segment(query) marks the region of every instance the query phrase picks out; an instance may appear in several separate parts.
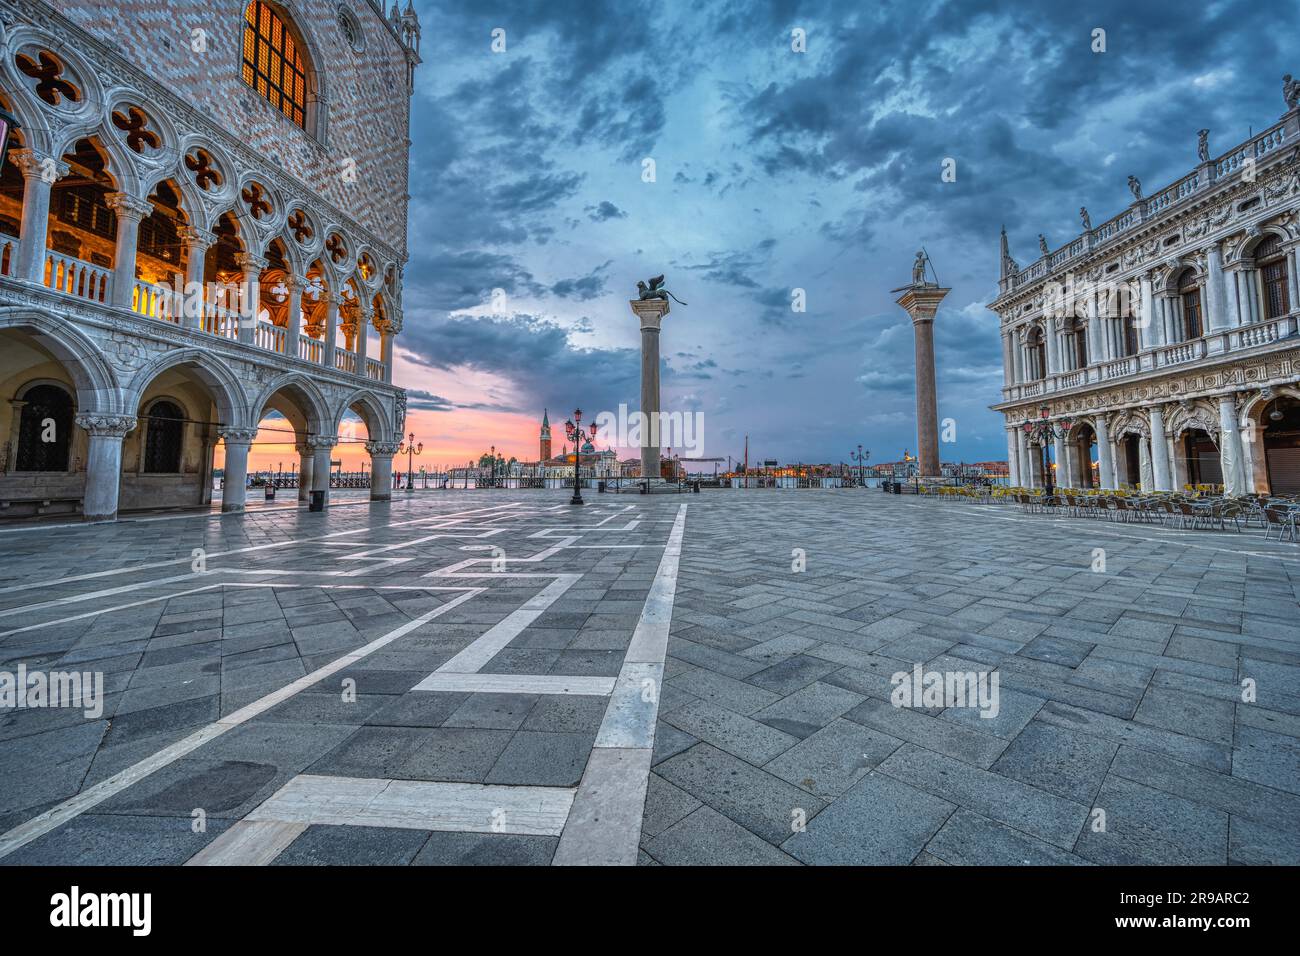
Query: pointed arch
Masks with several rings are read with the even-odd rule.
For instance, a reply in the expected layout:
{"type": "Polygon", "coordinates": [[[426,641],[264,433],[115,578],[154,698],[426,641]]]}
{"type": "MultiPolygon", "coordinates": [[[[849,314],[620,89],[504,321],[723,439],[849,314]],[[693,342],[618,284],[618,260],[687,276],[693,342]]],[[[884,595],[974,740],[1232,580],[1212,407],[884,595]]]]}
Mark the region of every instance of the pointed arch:
{"type": "Polygon", "coordinates": [[[227,364],[212,357],[211,353],[198,348],[185,348],[165,353],[135,373],[125,390],[125,408],[132,413],[137,409],[147,388],[161,374],[174,368],[182,367],[192,372],[210,391],[222,426],[255,427],[256,422],[250,422],[244,390],[238,379],[227,364]]]}
{"type": "Polygon", "coordinates": [[[362,388],[354,391],[336,408],[332,423],[334,435],[338,433],[344,414],[350,409],[354,409],[363,418],[371,441],[393,441],[395,429],[385,406],[371,390],[362,388]]]}
{"type": "Polygon", "coordinates": [[[46,311],[27,308],[0,308],[0,329],[11,329],[27,333],[65,365],[76,386],[78,409],[84,412],[114,413],[129,410],[122,400],[122,393],[116,376],[103,357],[101,348],[75,326],[46,311]]]}

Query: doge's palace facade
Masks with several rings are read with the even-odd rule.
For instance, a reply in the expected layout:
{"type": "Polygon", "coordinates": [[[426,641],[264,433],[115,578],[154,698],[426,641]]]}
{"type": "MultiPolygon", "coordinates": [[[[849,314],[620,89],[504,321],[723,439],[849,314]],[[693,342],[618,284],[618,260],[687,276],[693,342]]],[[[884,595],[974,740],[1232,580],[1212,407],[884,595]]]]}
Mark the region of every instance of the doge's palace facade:
{"type": "Polygon", "coordinates": [[[999,294],[990,307],[1000,318],[1004,364],[1003,400],[992,407],[1004,414],[1012,485],[1180,490],[1189,485],[1223,485],[1227,494],[1300,492],[1300,296],[1297,292],[1296,251],[1300,235],[1300,87],[1288,80],[1284,89],[1287,111],[1276,124],[1224,153],[1211,154],[1208,131],[1200,132],[1198,165],[1178,181],[1146,197],[1137,178],[1128,178],[1133,201],[1123,212],[1093,228],[1087,209],[1080,209],[1083,233],[1055,251],[1040,237],[1042,257],[1023,269],[1010,256],[1004,231],[999,294]]]}
{"type": "Polygon", "coordinates": [[[412,8],[388,10],[370,0],[139,0],[110,4],[71,0],[0,0],[0,106],[16,120],[0,186],[0,515],[65,510],[103,521],[129,509],[210,505],[215,448],[223,446],[226,479],[222,510],[242,511],[249,450],[262,418],[277,411],[300,456],[301,495],[328,490],[330,464],[344,416],[353,410],[366,425],[376,499],[390,495],[391,462],[405,419],[405,393],[392,385],[394,339],[402,330],[401,278],[405,260],[410,96],[419,53],[419,22],[412,8]]]}

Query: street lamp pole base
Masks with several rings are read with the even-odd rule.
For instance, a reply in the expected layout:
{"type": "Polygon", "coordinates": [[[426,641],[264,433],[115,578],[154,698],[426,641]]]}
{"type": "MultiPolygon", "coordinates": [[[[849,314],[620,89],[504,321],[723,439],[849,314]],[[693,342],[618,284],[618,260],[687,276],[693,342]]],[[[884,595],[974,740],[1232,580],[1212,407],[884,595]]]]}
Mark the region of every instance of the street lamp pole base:
{"type": "Polygon", "coordinates": [[[585,503],[580,494],[576,492],[569,502],[572,505],[584,505],[585,503]]]}

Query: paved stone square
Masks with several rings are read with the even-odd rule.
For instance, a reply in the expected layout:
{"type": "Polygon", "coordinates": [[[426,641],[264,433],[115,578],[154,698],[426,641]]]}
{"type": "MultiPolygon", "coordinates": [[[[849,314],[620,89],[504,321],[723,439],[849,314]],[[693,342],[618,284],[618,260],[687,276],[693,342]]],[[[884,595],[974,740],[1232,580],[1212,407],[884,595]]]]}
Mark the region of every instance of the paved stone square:
{"type": "Polygon", "coordinates": [[[585,509],[570,508],[567,491],[425,492],[381,504],[342,500],[322,515],[285,507],[237,516],[167,516],[108,525],[0,528],[0,673],[88,671],[103,676],[102,714],[68,706],[0,710],[0,862],[7,864],[1051,864],[1300,863],[1300,548],[1259,537],[1020,514],[1014,509],[853,491],[709,491],[696,495],[589,495],[585,509]],[[924,672],[997,674],[997,716],[964,706],[894,706],[892,675],[924,672]]]}

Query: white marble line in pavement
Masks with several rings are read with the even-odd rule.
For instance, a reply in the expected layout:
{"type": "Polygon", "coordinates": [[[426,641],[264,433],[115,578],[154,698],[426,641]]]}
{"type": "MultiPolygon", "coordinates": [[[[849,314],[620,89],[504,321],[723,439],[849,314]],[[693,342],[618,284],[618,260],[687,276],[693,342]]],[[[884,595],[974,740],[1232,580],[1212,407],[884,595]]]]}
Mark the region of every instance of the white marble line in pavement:
{"type": "Polygon", "coordinates": [[[192,858],[186,865],[264,865],[272,861],[309,825],[341,825],[446,831],[554,836],[560,834],[575,796],[572,788],[492,785],[300,774],[192,858]]]}
{"type": "Polygon", "coordinates": [[[601,725],[551,865],[634,865],[637,858],[660,693],[688,505],[681,504],[601,725]]]}
{"type": "Polygon", "coordinates": [[[414,691],[533,694],[558,694],[596,696],[609,696],[615,685],[615,679],[609,677],[509,674],[460,673],[435,671],[414,687],[414,691]]]}
{"type": "Polygon", "coordinates": [[[371,642],[270,693],[64,801],[52,808],[0,835],[0,859],[64,824],[162,768],[189,754],[207,742],[241,725],[339,671],[354,664],[486,590],[482,588],[473,588],[437,608],[424,613],[371,642]]]}
{"type": "Polygon", "coordinates": [[[564,594],[583,575],[574,573],[557,574],[552,582],[438,668],[437,672],[476,673],[564,594]]]}
{"type": "MultiPolygon", "coordinates": [[[[189,563],[194,559],[188,555],[173,559],[64,577],[48,581],[32,582],[0,588],[0,594],[52,587],[75,582],[113,576],[189,563]]],[[[279,541],[221,552],[209,552],[206,558],[211,559],[311,543],[330,543],[332,539],[356,534],[369,533],[377,530],[376,526],[366,525],[361,527],[343,530],[320,536],[279,541]]],[[[500,505],[460,512],[430,515],[398,522],[390,522],[377,527],[383,529],[435,521],[449,521],[448,527],[460,524],[467,520],[480,518],[486,512],[499,511],[503,508],[518,508],[521,503],[505,503],[500,505]]],[[[507,516],[524,516],[529,513],[510,512],[507,516]]]]}

